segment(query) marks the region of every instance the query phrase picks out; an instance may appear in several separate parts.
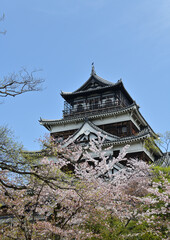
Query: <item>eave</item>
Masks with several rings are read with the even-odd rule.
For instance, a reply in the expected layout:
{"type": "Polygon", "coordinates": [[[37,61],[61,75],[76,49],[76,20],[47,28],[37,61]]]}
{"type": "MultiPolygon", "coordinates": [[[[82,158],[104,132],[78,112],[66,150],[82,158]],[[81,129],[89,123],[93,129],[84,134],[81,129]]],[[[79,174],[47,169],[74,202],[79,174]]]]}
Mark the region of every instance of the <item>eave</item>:
{"type": "MultiPolygon", "coordinates": [[[[40,118],[39,123],[40,121],[40,124],[47,128],[49,131],[51,127],[52,126],[57,125],[61,125],[71,123],[84,121],[85,117],[86,119],[87,117],[83,116],[84,117],[74,116],[76,117],[72,116],[74,117],[67,119],[60,119],[52,120],[44,119],[40,118]]],[[[102,118],[109,116],[119,115],[121,114],[130,112],[134,110],[136,105],[135,103],[134,103],[129,106],[119,109],[120,110],[115,109],[108,111],[110,112],[97,113],[95,115],[92,111],[92,114],[88,116],[88,119],[91,120],[99,118],[99,117],[102,118]]]]}
{"type": "Polygon", "coordinates": [[[146,128],[140,132],[136,135],[134,135],[127,137],[122,137],[113,141],[107,142],[104,144],[108,146],[113,145],[120,145],[129,144],[133,142],[137,142],[145,139],[149,137],[150,137],[150,129],[148,128],[146,128]]]}
{"type": "Polygon", "coordinates": [[[107,87],[114,86],[115,84],[100,77],[93,71],[92,70],[91,75],[87,81],[80,87],[76,90],[72,92],[61,92],[62,97],[63,96],[66,95],[70,95],[78,93],[81,93],[85,91],[86,90],[83,90],[84,87],[93,79],[94,79],[101,83],[102,87],[103,89],[103,87],[107,87]]]}
{"type": "Polygon", "coordinates": [[[67,102],[71,102],[75,97],[84,96],[91,95],[89,94],[102,93],[108,91],[113,91],[118,90],[120,89],[126,96],[128,100],[132,103],[134,102],[134,101],[130,95],[125,88],[123,84],[122,80],[118,80],[115,84],[109,85],[102,87],[91,89],[84,91],[65,92],[63,92],[62,90],[61,95],[67,102]]]}
{"type": "MultiPolygon", "coordinates": [[[[127,137],[118,139],[114,141],[106,142],[104,145],[104,147],[114,146],[114,147],[118,146],[133,145],[133,144],[143,142],[143,150],[148,156],[148,154],[150,155],[154,155],[158,157],[159,158],[163,155],[162,151],[158,148],[158,150],[156,151],[151,152],[146,149],[144,145],[144,141],[151,136],[151,132],[149,128],[147,128],[143,130],[138,134],[139,135],[127,137]]],[[[153,156],[152,159],[153,161],[153,156]]]]}

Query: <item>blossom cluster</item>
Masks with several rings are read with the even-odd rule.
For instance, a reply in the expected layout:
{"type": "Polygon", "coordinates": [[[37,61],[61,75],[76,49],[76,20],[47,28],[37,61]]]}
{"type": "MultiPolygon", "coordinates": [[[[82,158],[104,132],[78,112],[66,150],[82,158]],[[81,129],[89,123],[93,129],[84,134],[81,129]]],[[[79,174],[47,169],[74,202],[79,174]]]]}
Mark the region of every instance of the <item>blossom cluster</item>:
{"type": "MultiPolygon", "coordinates": [[[[59,236],[65,239],[86,239],[96,235],[100,239],[98,235],[85,227],[90,217],[96,221],[98,213],[102,214],[103,219],[113,216],[119,219],[127,227],[130,222],[135,221],[139,224],[146,222],[148,227],[147,231],[151,231],[158,236],[162,237],[167,236],[167,219],[169,203],[169,182],[160,171],[161,181],[154,181],[152,167],[142,160],[126,158],[126,153],[129,146],[125,146],[117,158],[114,158],[107,155],[108,148],[104,148],[104,143],[105,139],[99,134],[97,139],[92,139],[87,147],[83,148],[72,143],[65,148],[65,143],[61,143],[46,139],[43,143],[45,147],[42,152],[44,156],[33,163],[31,159],[30,170],[26,169],[23,180],[22,175],[16,179],[7,179],[11,185],[15,180],[15,188],[7,187],[1,183],[0,188],[0,201],[4,207],[0,209],[0,214],[8,216],[12,225],[7,224],[3,224],[0,233],[1,239],[28,239],[51,239],[55,236],[59,236]],[[122,161],[126,161],[126,166],[116,173],[112,171],[115,165],[122,161]],[[161,232],[164,225],[164,233],[161,232]]],[[[6,171],[2,172],[2,176],[7,180],[6,171]]],[[[128,238],[128,234],[125,234],[123,239],[128,238]]],[[[137,236],[142,233],[135,233],[137,236]]]]}

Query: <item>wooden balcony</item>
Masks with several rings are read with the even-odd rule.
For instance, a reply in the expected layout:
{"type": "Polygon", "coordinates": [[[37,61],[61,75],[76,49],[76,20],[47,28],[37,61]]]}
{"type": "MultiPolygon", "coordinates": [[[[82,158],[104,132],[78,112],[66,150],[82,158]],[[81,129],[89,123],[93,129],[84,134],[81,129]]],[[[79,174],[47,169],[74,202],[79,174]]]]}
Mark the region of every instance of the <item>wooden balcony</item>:
{"type": "Polygon", "coordinates": [[[121,109],[119,108],[125,107],[121,102],[117,101],[112,102],[103,104],[93,104],[89,105],[81,104],[74,106],[76,105],[71,105],[65,101],[64,103],[63,118],[71,118],[77,116],[86,116],[94,114],[97,114],[103,112],[108,112],[112,110],[121,109]]]}

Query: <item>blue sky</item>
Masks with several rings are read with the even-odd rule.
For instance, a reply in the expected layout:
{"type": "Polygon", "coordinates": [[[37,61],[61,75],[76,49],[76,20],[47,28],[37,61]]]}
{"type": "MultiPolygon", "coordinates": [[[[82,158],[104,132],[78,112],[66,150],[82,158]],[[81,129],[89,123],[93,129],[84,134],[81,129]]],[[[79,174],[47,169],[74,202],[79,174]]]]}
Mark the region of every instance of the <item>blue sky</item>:
{"type": "Polygon", "coordinates": [[[0,78],[18,71],[25,66],[28,70],[39,69],[44,70],[37,74],[45,79],[44,90],[40,92],[27,93],[14,98],[6,98],[0,106],[0,125],[6,125],[13,130],[17,141],[21,141],[27,150],[35,150],[39,149],[39,145],[35,140],[42,136],[48,131],[40,125],[38,121],[40,117],[48,119],[58,119],[62,117],[63,101],[60,95],[60,90],[67,91],[73,91],[79,87],[89,78],[91,69],[91,62],[95,62],[96,73],[100,76],[110,81],[115,82],[121,78],[127,90],[140,106],[140,111],[156,133],[170,130],[170,12],[170,0],[165,0],[61,0],[1,0],[0,5],[0,14],[5,13],[5,20],[0,23],[0,30],[7,29],[6,36],[0,35],[0,78]]]}

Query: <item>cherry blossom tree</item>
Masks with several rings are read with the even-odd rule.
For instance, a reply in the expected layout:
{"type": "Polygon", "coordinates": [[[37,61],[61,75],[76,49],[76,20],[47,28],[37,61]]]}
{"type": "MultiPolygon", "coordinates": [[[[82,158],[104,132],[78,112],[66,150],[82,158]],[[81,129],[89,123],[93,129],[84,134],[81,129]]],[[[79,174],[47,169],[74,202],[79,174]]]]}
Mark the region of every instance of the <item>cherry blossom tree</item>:
{"type": "Polygon", "coordinates": [[[36,239],[108,239],[103,237],[101,230],[104,226],[112,237],[120,239],[147,239],[146,234],[152,235],[153,239],[167,239],[168,233],[167,224],[169,184],[163,173],[159,172],[159,182],[155,177],[153,170],[148,164],[140,160],[134,159],[127,159],[125,157],[128,146],[125,147],[117,158],[111,158],[106,155],[108,148],[104,148],[104,141],[99,132],[98,139],[92,139],[86,149],[72,143],[66,148],[64,143],[56,142],[47,138],[42,141],[43,149],[42,148],[41,158],[28,160],[30,164],[24,170],[22,167],[15,171],[16,175],[9,178],[9,169],[4,168],[1,172],[4,180],[0,185],[0,202],[3,203],[1,210],[1,215],[5,210],[9,221],[8,223],[1,224],[1,239],[25,239],[29,240],[36,239]],[[117,173],[111,175],[110,171],[116,163],[126,159],[128,165],[117,173]],[[101,228],[100,231],[96,231],[93,226],[100,221],[101,228]],[[97,159],[92,157],[94,152],[100,157],[97,159]],[[142,231],[135,226],[143,226],[142,231]],[[118,223],[113,225],[115,221],[118,223]]]}

